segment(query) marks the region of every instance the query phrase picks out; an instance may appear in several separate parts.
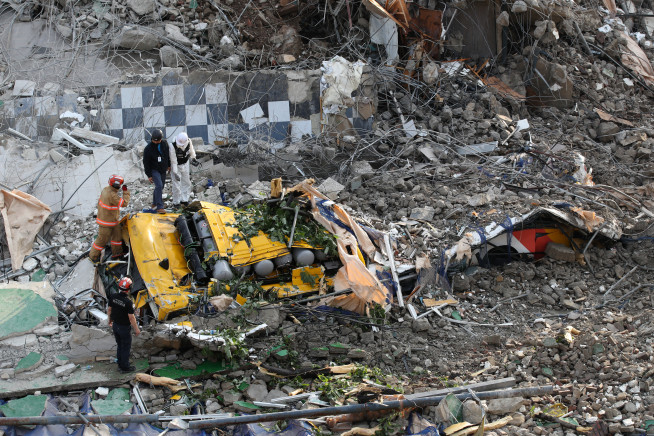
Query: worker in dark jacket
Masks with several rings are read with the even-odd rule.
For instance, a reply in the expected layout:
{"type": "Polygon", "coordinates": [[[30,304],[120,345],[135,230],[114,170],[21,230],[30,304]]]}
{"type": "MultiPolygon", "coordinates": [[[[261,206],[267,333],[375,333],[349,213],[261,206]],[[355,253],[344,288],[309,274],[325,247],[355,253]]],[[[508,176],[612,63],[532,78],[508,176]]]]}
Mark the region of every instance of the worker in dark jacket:
{"type": "Polygon", "coordinates": [[[143,161],[144,169],[150,183],[154,183],[155,187],[153,195],[153,202],[152,209],[156,209],[158,213],[165,213],[164,205],[162,196],[165,183],[166,173],[170,171],[169,145],[163,138],[162,130],[156,129],[152,133],[151,140],[144,150],[143,161]]]}
{"type": "Polygon", "coordinates": [[[121,372],[130,372],[135,370],[134,366],[130,365],[129,358],[132,340],[131,333],[133,328],[135,336],[140,336],[140,331],[134,313],[134,305],[129,295],[133,282],[129,277],[122,277],[118,283],[118,287],[119,293],[115,294],[110,297],[107,312],[110,328],[112,328],[117,345],[117,362],[121,372]]]}

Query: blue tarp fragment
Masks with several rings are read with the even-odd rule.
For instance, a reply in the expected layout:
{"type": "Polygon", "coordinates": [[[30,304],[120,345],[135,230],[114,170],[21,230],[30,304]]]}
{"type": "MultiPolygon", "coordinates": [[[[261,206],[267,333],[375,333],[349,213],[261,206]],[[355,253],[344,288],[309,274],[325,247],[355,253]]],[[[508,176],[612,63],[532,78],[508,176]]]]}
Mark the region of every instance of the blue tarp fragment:
{"type": "Polygon", "coordinates": [[[290,420],[286,428],[278,432],[272,431],[264,427],[263,425],[254,423],[252,424],[242,424],[235,427],[233,432],[233,436],[313,436],[313,429],[307,422],[295,420],[290,420]]]}

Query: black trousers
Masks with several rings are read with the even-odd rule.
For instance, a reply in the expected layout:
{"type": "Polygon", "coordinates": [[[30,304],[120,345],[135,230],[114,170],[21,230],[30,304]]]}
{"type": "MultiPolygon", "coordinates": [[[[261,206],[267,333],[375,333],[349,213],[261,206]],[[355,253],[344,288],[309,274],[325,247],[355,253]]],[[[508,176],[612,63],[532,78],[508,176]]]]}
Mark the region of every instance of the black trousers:
{"type": "Polygon", "coordinates": [[[132,340],[131,329],[131,325],[121,325],[115,322],[113,324],[113,331],[117,345],[117,359],[119,368],[127,370],[130,366],[129,361],[132,340]]]}

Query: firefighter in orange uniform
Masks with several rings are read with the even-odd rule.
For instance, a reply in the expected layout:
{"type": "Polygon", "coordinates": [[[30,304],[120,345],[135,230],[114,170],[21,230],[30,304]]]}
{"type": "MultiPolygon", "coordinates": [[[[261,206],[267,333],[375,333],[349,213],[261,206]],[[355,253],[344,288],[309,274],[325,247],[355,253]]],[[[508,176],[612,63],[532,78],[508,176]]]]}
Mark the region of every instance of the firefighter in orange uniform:
{"type": "Polygon", "coordinates": [[[109,178],[109,185],[102,190],[98,203],[98,211],[96,220],[99,226],[97,238],[93,244],[89,254],[89,257],[92,262],[97,264],[100,260],[101,251],[111,239],[112,258],[117,259],[123,255],[121,226],[119,224],[119,208],[129,205],[130,194],[124,182],[123,176],[113,175],[109,178]],[[122,198],[119,192],[122,186],[122,198]]]}

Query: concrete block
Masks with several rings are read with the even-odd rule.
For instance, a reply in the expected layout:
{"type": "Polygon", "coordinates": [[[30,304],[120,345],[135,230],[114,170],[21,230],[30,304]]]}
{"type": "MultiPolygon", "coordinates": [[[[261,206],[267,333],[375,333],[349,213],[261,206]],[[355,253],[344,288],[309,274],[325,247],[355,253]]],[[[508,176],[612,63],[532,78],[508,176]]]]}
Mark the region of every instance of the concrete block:
{"type": "Polygon", "coordinates": [[[433,207],[429,206],[414,208],[411,210],[410,219],[416,219],[428,221],[432,220],[434,216],[435,210],[433,207]]]}
{"type": "Polygon", "coordinates": [[[114,335],[108,331],[83,326],[75,324],[71,328],[71,338],[69,342],[71,349],[67,352],[67,356],[74,362],[84,362],[90,360],[95,360],[96,356],[100,355],[107,356],[111,356],[115,354],[116,346],[114,335]]]}
{"type": "Polygon", "coordinates": [[[18,373],[30,371],[36,368],[42,363],[44,359],[44,355],[34,352],[30,352],[28,355],[19,361],[15,368],[15,372],[18,373]]]}
{"type": "Polygon", "coordinates": [[[59,333],[59,326],[57,325],[48,325],[36,329],[35,328],[34,333],[39,336],[51,336],[59,333]]]}
{"type": "Polygon", "coordinates": [[[75,364],[71,363],[55,368],[55,377],[61,378],[69,375],[75,370],[76,366],[75,364]]]}
{"type": "Polygon", "coordinates": [[[20,97],[29,97],[33,96],[35,91],[36,83],[31,81],[25,80],[15,80],[14,87],[12,95],[20,97]]]}
{"type": "Polygon", "coordinates": [[[59,365],[60,366],[65,365],[70,363],[70,359],[67,356],[61,355],[57,356],[55,356],[54,359],[55,364],[59,365]]]}
{"type": "Polygon", "coordinates": [[[321,183],[317,188],[318,190],[329,198],[335,200],[343,189],[346,187],[330,177],[321,183]]]}
{"type": "Polygon", "coordinates": [[[36,334],[26,334],[28,335],[23,335],[6,339],[0,342],[0,348],[4,346],[14,348],[23,348],[29,346],[35,345],[38,341],[36,334]]]}
{"type": "Polygon", "coordinates": [[[503,416],[517,411],[520,407],[522,405],[523,399],[522,397],[510,397],[508,398],[504,398],[494,399],[490,400],[488,404],[487,411],[490,414],[503,416]]]}
{"type": "Polygon", "coordinates": [[[575,251],[571,248],[562,244],[551,242],[546,246],[545,252],[548,256],[554,259],[561,260],[569,262],[574,262],[576,259],[575,251]]]}

